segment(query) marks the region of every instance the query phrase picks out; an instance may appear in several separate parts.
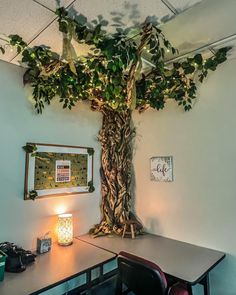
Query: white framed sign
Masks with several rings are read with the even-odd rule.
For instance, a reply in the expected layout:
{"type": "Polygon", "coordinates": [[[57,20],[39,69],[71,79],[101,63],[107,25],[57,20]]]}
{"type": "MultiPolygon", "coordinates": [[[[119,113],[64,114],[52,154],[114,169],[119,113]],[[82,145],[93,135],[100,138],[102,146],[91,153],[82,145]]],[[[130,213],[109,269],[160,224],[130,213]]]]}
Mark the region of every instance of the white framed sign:
{"type": "Polygon", "coordinates": [[[156,156],[158,157],[153,157],[150,159],[151,171],[151,180],[158,181],[168,182],[172,182],[173,180],[173,157],[171,156],[156,156]]]}

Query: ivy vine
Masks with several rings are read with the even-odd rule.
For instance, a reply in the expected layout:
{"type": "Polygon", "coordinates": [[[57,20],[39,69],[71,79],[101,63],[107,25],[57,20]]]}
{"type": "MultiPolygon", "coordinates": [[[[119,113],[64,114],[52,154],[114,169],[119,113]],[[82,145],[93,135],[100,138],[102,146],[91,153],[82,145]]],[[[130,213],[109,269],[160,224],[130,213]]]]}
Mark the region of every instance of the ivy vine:
{"type": "Polygon", "coordinates": [[[27,143],[26,145],[22,147],[25,152],[32,155],[31,156],[31,157],[35,157],[36,155],[37,150],[37,146],[34,144],[27,143]]]}
{"type": "Polygon", "coordinates": [[[95,155],[94,154],[94,149],[92,148],[87,148],[87,152],[89,156],[95,155]]]}
{"type": "Polygon", "coordinates": [[[34,201],[38,196],[38,194],[36,190],[33,190],[29,191],[28,195],[30,199],[34,201]]]}
{"type": "Polygon", "coordinates": [[[88,189],[89,193],[91,193],[95,191],[95,188],[93,184],[93,181],[92,180],[88,182],[88,189]]]}

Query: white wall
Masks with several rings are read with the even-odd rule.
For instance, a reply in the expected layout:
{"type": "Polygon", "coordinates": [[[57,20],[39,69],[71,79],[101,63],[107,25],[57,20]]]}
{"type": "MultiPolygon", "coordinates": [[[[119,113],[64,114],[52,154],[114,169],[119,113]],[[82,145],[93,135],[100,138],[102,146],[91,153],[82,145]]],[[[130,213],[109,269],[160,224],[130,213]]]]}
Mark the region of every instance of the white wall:
{"type": "Polygon", "coordinates": [[[235,96],[236,88],[236,60],[231,60],[219,67],[217,71],[211,73],[206,82],[199,87],[198,99],[192,111],[185,113],[173,103],[169,103],[166,109],[158,112],[150,110],[141,115],[135,114],[134,119],[137,129],[136,148],[134,161],[136,176],[136,206],[137,212],[147,229],[151,232],[184,241],[220,250],[227,252],[227,258],[211,272],[212,295],[235,295],[236,289],[236,237],[235,233],[236,219],[236,119],[236,100],[235,96]],[[169,183],[150,181],[150,157],[172,155],[174,160],[174,182],[169,183]]]}
{"type": "Polygon", "coordinates": [[[25,247],[31,248],[35,248],[36,237],[42,235],[50,229],[54,233],[56,222],[56,215],[63,211],[68,212],[72,212],[74,216],[74,235],[82,234],[88,231],[91,226],[99,221],[100,217],[100,210],[99,208],[100,198],[99,166],[100,158],[100,146],[97,141],[96,136],[101,125],[101,117],[99,113],[91,112],[89,108],[82,103],[73,111],[66,111],[56,104],[46,109],[43,115],[36,115],[31,105],[27,99],[27,89],[24,89],[22,83],[22,76],[23,70],[16,66],[0,62],[0,136],[1,140],[0,151],[0,241],[12,241],[20,244],[25,247]],[[84,146],[90,146],[95,148],[94,174],[95,192],[91,194],[82,194],[73,196],[49,198],[33,201],[23,201],[25,153],[22,148],[26,142],[34,142],[49,143],[84,146]]]}

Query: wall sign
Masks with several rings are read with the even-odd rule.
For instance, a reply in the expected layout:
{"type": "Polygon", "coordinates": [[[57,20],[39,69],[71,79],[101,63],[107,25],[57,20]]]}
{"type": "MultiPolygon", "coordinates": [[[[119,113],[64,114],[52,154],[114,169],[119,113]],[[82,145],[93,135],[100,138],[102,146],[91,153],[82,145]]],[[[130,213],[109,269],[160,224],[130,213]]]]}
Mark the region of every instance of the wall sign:
{"type": "Polygon", "coordinates": [[[55,182],[70,182],[71,180],[71,161],[65,160],[56,160],[56,169],[55,182]]]}
{"type": "Polygon", "coordinates": [[[169,182],[173,181],[173,157],[171,156],[160,156],[156,157],[152,157],[150,160],[151,166],[151,180],[167,182],[169,182]]]}
{"type": "Polygon", "coordinates": [[[93,159],[94,149],[89,147],[68,146],[62,145],[45,144],[35,143],[27,143],[25,148],[26,152],[25,188],[24,193],[24,200],[33,199],[29,196],[33,191],[40,199],[40,197],[82,193],[91,192],[94,190],[93,183],[93,159]],[[28,149],[32,148],[32,152],[28,149]]]}

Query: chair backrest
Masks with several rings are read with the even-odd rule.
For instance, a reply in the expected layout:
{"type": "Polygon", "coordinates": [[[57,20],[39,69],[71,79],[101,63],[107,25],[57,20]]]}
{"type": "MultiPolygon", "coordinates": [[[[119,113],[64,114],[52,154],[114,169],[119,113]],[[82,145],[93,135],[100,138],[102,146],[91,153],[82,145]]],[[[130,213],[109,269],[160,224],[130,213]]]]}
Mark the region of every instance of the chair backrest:
{"type": "Polygon", "coordinates": [[[127,286],[128,289],[132,291],[137,295],[165,295],[167,292],[167,282],[164,274],[161,270],[156,264],[152,262],[123,251],[118,254],[118,281],[120,284],[123,283],[127,286]]]}

